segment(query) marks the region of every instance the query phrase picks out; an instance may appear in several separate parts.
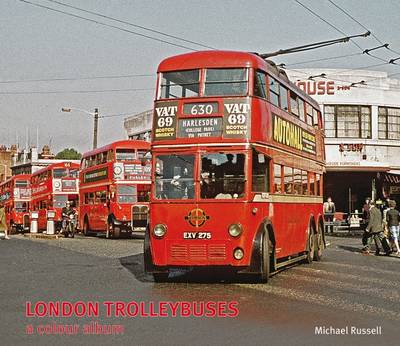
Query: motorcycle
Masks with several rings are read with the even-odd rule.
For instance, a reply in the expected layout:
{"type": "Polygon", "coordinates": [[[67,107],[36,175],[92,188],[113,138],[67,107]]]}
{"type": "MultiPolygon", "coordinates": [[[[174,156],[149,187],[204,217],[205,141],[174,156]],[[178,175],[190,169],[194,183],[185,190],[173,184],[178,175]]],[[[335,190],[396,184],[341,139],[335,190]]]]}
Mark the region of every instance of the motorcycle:
{"type": "Polygon", "coordinates": [[[70,235],[72,239],[74,237],[76,225],[76,215],[75,213],[71,213],[68,215],[63,214],[63,224],[61,233],[63,234],[65,238],[68,238],[70,235]]]}

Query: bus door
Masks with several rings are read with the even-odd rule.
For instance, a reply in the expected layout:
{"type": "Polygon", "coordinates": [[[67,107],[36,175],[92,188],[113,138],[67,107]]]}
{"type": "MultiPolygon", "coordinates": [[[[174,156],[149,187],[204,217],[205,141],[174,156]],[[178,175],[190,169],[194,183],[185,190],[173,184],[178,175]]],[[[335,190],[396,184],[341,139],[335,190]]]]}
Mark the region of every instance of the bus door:
{"type": "Polygon", "coordinates": [[[109,213],[109,209],[107,203],[107,194],[106,190],[102,190],[100,191],[96,191],[95,196],[95,205],[96,221],[97,219],[96,225],[98,229],[105,230],[107,226],[108,217],[109,213]]]}

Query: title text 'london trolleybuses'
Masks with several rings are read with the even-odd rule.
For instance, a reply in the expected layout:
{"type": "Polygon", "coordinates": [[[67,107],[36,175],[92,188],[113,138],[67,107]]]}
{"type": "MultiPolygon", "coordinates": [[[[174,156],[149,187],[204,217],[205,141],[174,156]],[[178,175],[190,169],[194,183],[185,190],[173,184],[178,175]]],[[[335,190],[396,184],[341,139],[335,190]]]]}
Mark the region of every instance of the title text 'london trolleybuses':
{"type": "Polygon", "coordinates": [[[212,267],[229,267],[239,273],[251,274],[266,282],[270,273],[290,263],[302,260],[309,262],[320,259],[324,245],[322,209],[322,183],[325,155],[321,114],[317,103],[289,81],[286,75],[273,64],[252,53],[220,51],[207,51],[185,54],[166,59],[159,64],[156,98],[154,106],[152,153],[153,157],[153,182],[149,223],[145,239],[144,253],[146,270],[154,275],[155,280],[166,279],[171,268],[212,267]]]}

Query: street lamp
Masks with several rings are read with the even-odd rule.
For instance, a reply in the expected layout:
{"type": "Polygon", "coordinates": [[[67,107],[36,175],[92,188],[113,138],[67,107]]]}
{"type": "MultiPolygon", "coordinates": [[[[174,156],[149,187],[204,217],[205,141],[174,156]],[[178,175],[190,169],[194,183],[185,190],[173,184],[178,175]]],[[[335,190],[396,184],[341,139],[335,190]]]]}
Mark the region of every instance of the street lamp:
{"type": "Polygon", "coordinates": [[[91,112],[83,109],[75,108],[70,108],[64,107],[60,110],[63,112],[67,112],[69,113],[72,111],[79,111],[93,116],[94,118],[93,140],[93,149],[96,149],[97,147],[98,127],[98,119],[99,117],[98,112],[98,108],[96,108],[95,107],[94,112],[91,112]]]}

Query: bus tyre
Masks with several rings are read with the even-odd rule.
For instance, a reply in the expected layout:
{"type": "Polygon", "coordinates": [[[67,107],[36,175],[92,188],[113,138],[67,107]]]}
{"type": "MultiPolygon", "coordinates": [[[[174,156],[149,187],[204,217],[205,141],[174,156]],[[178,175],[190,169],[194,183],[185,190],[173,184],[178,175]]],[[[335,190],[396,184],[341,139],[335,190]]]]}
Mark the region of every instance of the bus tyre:
{"type": "Polygon", "coordinates": [[[83,232],[84,236],[89,236],[90,231],[88,219],[86,218],[85,217],[83,228],[83,232]]]}
{"type": "Polygon", "coordinates": [[[168,272],[166,273],[162,272],[164,273],[153,273],[153,276],[154,282],[159,283],[166,282],[168,280],[168,276],[169,276],[168,272]]]}
{"type": "Polygon", "coordinates": [[[262,237],[261,256],[261,269],[260,280],[265,283],[269,281],[268,280],[270,275],[270,264],[271,262],[270,258],[269,239],[268,232],[264,232],[262,237]]]}
{"type": "Polygon", "coordinates": [[[314,253],[314,260],[316,261],[320,261],[322,258],[322,252],[324,247],[322,234],[320,229],[319,228],[319,232],[314,235],[315,241],[314,239],[315,244],[314,253]]]}
{"type": "Polygon", "coordinates": [[[310,264],[312,263],[314,259],[315,249],[315,236],[312,228],[309,229],[307,244],[307,250],[305,262],[308,264],[310,264]]]}
{"type": "Polygon", "coordinates": [[[118,239],[122,236],[121,235],[120,227],[115,227],[114,225],[113,236],[113,237],[118,239]]]}

